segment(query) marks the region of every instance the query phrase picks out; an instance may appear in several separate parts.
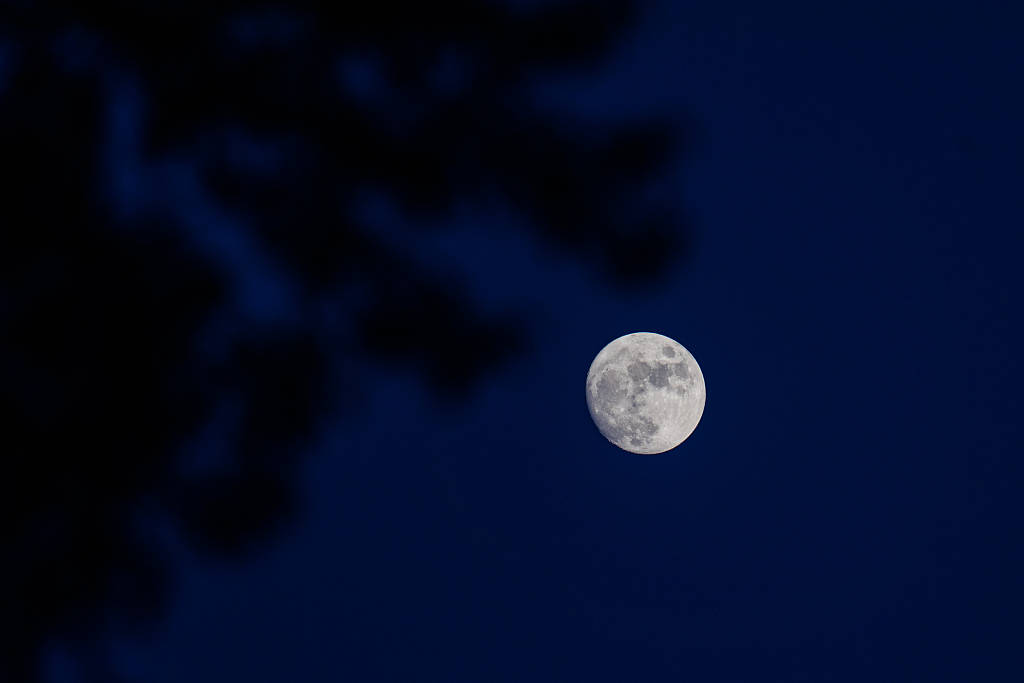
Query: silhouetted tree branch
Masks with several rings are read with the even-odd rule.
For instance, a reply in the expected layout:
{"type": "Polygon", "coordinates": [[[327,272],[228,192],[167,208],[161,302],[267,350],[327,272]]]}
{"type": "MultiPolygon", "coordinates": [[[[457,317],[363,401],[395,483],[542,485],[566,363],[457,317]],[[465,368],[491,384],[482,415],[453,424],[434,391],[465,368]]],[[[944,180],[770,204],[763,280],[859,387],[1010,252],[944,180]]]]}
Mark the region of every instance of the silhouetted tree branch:
{"type": "Polygon", "coordinates": [[[225,556],[244,552],[279,527],[296,508],[293,478],[306,440],[331,404],[332,355],[343,353],[404,362],[441,393],[461,396],[492,367],[524,347],[526,322],[514,314],[483,314],[452,280],[397,251],[360,217],[357,205],[369,192],[384,195],[408,220],[408,231],[447,214],[461,200],[502,201],[527,218],[534,237],[550,242],[623,282],[658,274],[686,241],[672,212],[637,199],[637,187],[664,170],[674,133],[662,123],[602,127],[559,118],[536,107],[530,87],[540,75],[595,66],[636,13],[627,1],[567,2],[525,11],[495,2],[272,3],[268,2],[74,2],[5,3],[0,15],[0,44],[9,49],[0,84],[0,163],[5,171],[0,240],[0,400],[7,423],[0,491],[6,560],[0,568],[3,681],[38,680],[41,648],[55,637],[83,643],[103,635],[98,623],[147,624],[160,615],[168,582],[157,541],[144,531],[146,510],[168,516],[198,550],[225,556]],[[111,83],[123,78],[136,85],[144,103],[143,157],[152,164],[171,157],[193,164],[213,201],[242,220],[248,235],[299,287],[298,311],[286,321],[255,321],[239,312],[226,266],[200,247],[185,205],[169,211],[152,197],[126,216],[110,183],[111,83]],[[350,288],[363,294],[342,313],[353,331],[346,349],[329,345],[313,311],[318,303],[350,288]],[[194,471],[183,465],[190,444],[216,421],[223,463],[194,471]]]}

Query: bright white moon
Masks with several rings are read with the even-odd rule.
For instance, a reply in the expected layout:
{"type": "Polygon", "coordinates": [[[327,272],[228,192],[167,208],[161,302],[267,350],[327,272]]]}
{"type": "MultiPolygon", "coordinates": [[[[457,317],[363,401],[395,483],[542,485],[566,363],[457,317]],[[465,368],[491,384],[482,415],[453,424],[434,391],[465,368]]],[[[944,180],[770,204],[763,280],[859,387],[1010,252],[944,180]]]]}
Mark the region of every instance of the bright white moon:
{"type": "Polygon", "coordinates": [[[619,337],[603,348],[594,360],[588,372],[586,390],[588,407],[596,426],[607,439],[624,450],[641,454],[656,454],[675,448],[693,432],[702,416],[706,395],[703,375],[694,357],[682,345],[670,338],[656,333],[638,332],[619,337]]]}

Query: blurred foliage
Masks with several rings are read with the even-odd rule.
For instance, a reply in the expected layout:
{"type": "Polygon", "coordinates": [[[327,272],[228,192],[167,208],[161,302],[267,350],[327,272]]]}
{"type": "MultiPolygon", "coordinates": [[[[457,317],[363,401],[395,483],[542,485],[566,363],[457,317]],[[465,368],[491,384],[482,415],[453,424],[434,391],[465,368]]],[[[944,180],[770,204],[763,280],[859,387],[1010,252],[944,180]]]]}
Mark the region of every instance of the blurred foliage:
{"type": "Polygon", "coordinates": [[[297,505],[293,479],[306,440],[332,405],[334,386],[356,383],[361,357],[408,363],[441,395],[462,396],[490,369],[524,347],[526,326],[516,315],[482,312],[453,279],[395,248],[354,210],[369,192],[383,195],[409,218],[404,230],[432,230],[460,201],[501,201],[523,216],[533,234],[624,284],[658,274],[685,245],[685,234],[671,210],[637,199],[641,185],[665,170],[674,131],[660,122],[615,126],[564,119],[540,109],[530,88],[540,76],[594,68],[637,13],[632,1],[565,2],[531,7],[468,1],[367,3],[195,1],[75,2],[46,1],[0,4],[0,164],[5,172],[0,217],[0,397],[6,422],[0,497],[6,547],[0,572],[3,681],[39,680],[41,651],[53,639],[86,645],[110,629],[150,625],[160,616],[170,585],[154,518],[171,524],[197,551],[239,557],[285,523],[297,505]],[[204,228],[190,223],[172,188],[156,188],[125,212],[126,198],[112,178],[117,163],[115,91],[133,87],[144,104],[138,149],[144,164],[174,159],[195,169],[202,190],[242,225],[247,236],[296,286],[295,312],[282,319],[260,320],[239,312],[235,284],[226,265],[201,247],[204,228]],[[326,302],[342,312],[346,346],[327,334],[316,311],[326,302]],[[189,469],[190,448],[205,439],[221,454],[217,466],[189,469]]]}

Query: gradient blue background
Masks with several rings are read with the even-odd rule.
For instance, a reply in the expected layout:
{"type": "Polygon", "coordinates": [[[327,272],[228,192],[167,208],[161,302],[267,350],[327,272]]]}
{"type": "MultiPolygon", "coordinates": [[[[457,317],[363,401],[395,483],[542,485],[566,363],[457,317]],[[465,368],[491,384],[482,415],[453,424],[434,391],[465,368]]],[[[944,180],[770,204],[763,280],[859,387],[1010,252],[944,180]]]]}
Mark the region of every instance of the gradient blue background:
{"type": "MultiPolygon", "coordinates": [[[[195,557],[168,534],[178,584],[168,615],[149,636],[110,639],[116,669],[133,681],[691,681],[701,683],[863,681],[1021,681],[1022,535],[1021,316],[1024,195],[1022,14],[1001,3],[661,3],[653,6],[603,70],[578,78],[553,80],[538,91],[548,106],[607,121],[653,111],[673,117],[685,132],[677,168],[665,188],[694,226],[694,251],[663,279],[646,288],[619,289],[518,231],[514,215],[465,213],[441,231],[407,239],[408,254],[464,276],[468,293],[485,306],[526,305],[537,333],[529,349],[485,382],[467,403],[442,403],[400,368],[381,363],[351,409],[327,421],[302,472],[304,508],[297,523],[245,561],[219,563],[195,557]],[[705,415],[694,435],[677,450],[649,458],[624,453],[602,439],[587,414],[582,384],[592,358],[611,338],[640,329],[668,334],[694,352],[709,389],[705,415]]],[[[287,288],[225,230],[214,251],[231,263],[254,311],[287,309],[287,288]]],[[[129,204],[143,173],[131,166],[133,106],[128,88],[111,121],[123,139],[121,201],[129,204]]],[[[72,655],[56,644],[47,661],[54,680],[76,680],[72,655]]]]}

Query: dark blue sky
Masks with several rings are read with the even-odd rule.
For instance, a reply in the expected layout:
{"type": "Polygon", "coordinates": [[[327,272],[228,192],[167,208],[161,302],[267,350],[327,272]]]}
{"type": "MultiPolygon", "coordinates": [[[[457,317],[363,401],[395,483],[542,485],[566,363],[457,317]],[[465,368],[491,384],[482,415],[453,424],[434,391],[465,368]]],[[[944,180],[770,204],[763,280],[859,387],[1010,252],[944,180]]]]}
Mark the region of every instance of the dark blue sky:
{"type": "MultiPolygon", "coordinates": [[[[355,388],[357,408],[330,420],[303,471],[304,509],[297,524],[246,562],[216,564],[177,552],[180,580],[168,616],[150,636],[113,645],[122,672],[146,681],[690,681],[702,683],[789,681],[1019,681],[1024,523],[1019,500],[1022,477],[1020,263],[1024,248],[1024,103],[1018,82],[1024,70],[1021,14],[998,5],[857,3],[849,6],[666,2],[652,10],[604,70],[582,79],[551,82],[538,92],[544,103],[604,120],[668,113],[686,130],[677,174],[656,192],[672,197],[693,222],[694,250],[667,277],[646,288],[620,289],[514,229],[515,217],[466,211],[448,229],[402,238],[409,255],[462,274],[471,297],[486,307],[527,306],[534,328],[533,346],[485,382],[467,403],[443,403],[398,368],[376,365],[370,382],[355,388]],[[584,399],[584,375],[597,350],[618,335],[645,329],[672,336],[693,352],[704,370],[709,399],[696,433],[677,450],[658,456],[632,456],[605,442],[590,421],[584,399]]],[[[215,248],[236,260],[255,307],[286,308],[287,293],[226,230],[215,248]]],[[[58,651],[50,661],[58,677],[66,664],[58,651]]]]}

